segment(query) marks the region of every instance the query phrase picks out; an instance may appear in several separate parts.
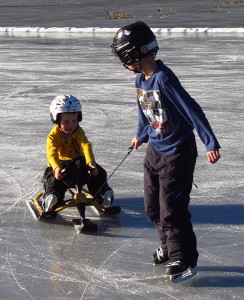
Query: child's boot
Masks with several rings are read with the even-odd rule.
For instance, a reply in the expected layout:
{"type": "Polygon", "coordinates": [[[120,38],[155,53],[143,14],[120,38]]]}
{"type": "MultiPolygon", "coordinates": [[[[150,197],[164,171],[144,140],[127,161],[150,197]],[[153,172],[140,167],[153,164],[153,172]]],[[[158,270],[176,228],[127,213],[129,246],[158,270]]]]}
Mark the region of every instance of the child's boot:
{"type": "Polygon", "coordinates": [[[103,201],[102,205],[105,207],[108,207],[112,205],[114,198],[114,194],[112,189],[109,189],[104,193],[103,197],[103,201]]]}
{"type": "Polygon", "coordinates": [[[44,211],[47,212],[52,210],[53,206],[55,206],[57,203],[57,199],[56,195],[52,194],[47,195],[43,200],[43,203],[42,203],[44,211]]]}

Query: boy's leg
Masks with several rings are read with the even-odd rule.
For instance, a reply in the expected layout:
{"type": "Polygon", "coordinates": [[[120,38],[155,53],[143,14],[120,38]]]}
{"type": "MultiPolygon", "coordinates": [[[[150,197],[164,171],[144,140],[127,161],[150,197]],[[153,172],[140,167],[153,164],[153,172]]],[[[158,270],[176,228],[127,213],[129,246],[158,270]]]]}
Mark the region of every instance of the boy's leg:
{"type": "Polygon", "coordinates": [[[100,188],[101,188],[100,193],[102,193],[108,189],[109,189],[108,183],[105,183],[107,179],[107,174],[104,168],[103,168],[98,164],[96,162],[96,164],[98,171],[98,175],[96,176],[91,176],[87,185],[89,190],[92,195],[95,195],[100,188]]]}
{"type": "MultiPolygon", "coordinates": [[[[83,185],[87,184],[88,189],[91,194],[95,197],[99,204],[103,204],[105,206],[109,206],[112,204],[114,197],[113,191],[107,182],[107,174],[105,170],[100,165],[96,163],[98,171],[98,175],[94,176],[88,174],[88,168],[86,164],[85,157],[81,156],[72,161],[68,163],[67,170],[72,171],[73,176],[71,177],[75,178],[76,183],[74,183],[80,187],[80,189],[83,185]]],[[[67,162],[63,162],[66,164],[67,166],[67,162]]],[[[72,181],[74,182],[74,180],[69,180],[72,181]]]]}
{"type": "Polygon", "coordinates": [[[102,204],[106,206],[110,206],[114,200],[114,196],[112,188],[110,187],[106,181],[107,179],[107,173],[104,168],[99,165],[100,164],[96,164],[98,171],[98,175],[96,176],[91,175],[88,184],[87,184],[89,191],[93,196],[96,195],[97,200],[102,204]]]}
{"type": "Polygon", "coordinates": [[[193,179],[193,175],[196,159],[196,148],[195,150],[191,140],[188,140],[178,154],[165,157],[166,166],[168,167],[160,171],[160,218],[163,229],[166,233],[167,237],[167,244],[169,256],[172,261],[182,261],[185,265],[195,266],[197,263],[198,255],[196,238],[191,221],[191,215],[188,209],[193,179]]]}
{"type": "MultiPolygon", "coordinates": [[[[165,263],[168,259],[168,253],[166,239],[166,235],[161,224],[160,217],[159,191],[159,176],[157,170],[152,167],[152,164],[155,165],[155,154],[153,149],[149,143],[144,161],[144,202],[145,212],[147,216],[150,221],[155,223],[158,234],[161,241],[161,247],[157,249],[153,255],[153,264],[165,263]]],[[[157,166],[161,168],[164,165],[157,166]]]]}
{"type": "Polygon", "coordinates": [[[44,192],[43,199],[45,207],[45,211],[52,210],[59,203],[64,199],[66,189],[66,185],[61,181],[63,180],[56,180],[55,175],[54,177],[53,171],[51,167],[49,167],[45,170],[44,174],[43,179],[44,192]]]}
{"type": "Polygon", "coordinates": [[[89,176],[88,171],[88,169],[86,165],[85,157],[81,156],[74,160],[74,162],[76,165],[77,171],[75,172],[78,172],[76,176],[80,182],[80,183],[87,184],[89,191],[92,195],[95,195],[101,187],[101,191],[99,191],[99,194],[104,194],[104,192],[110,189],[111,189],[106,181],[107,179],[107,174],[104,168],[102,167],[97,163],[96,164],[98,170],[98,174],[97,176],[93,176],[93,175],[89,176]]]}
{"type": "Polygon", "coordinates": [[[186,146],[182,154],[166,157],[156,151],[149,143],[147,151],[144,167],[145,210],[147,215],[150,220],[156,223],[162,244],[163,249],[167,249],[170,260],[185,260],[187,264],[194,266],[197,261],[198,253],[196,249],[196,238],[193,231],[188,208],[193,177],[193,173],[196,159],[196,148],[193,152],[190,147],[186,146]],[[158,197],[158,184],[155,180],[156,176],[159,176],[160,194],[158,197]],[[164,243],[167,239],[167,248],[164,243]],[[160,215],[158,218],[158,212],[160,215]]]}

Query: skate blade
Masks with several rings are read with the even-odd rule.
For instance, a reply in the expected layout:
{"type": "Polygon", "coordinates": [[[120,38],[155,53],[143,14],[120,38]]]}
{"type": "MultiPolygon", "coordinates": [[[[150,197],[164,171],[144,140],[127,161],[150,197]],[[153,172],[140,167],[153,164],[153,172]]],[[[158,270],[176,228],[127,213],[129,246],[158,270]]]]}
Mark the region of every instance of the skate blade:
{"type": "Polygon", "coordinates": [[[197,271],[196,268],[188,268],[185,272],[177,274],[171,275],[170,276],[170,281],[173,283],[179,283],[177,284],[185,282],[191,279],[197,275],[197,271]]]}

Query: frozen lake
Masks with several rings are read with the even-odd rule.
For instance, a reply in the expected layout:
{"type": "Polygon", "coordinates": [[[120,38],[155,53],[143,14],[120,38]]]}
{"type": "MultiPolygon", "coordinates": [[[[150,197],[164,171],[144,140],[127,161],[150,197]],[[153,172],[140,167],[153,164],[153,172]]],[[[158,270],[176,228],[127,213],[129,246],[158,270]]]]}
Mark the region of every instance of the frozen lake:
{"type": "Polygon", "coordinates": [[[110,49],[113,34],[26,34],[18,35],[2,33],[0,37],[1,77],[1,100],[0,113],[2,120],[0,131],[0,191],[1,195],[0,210],[1,284],[0,299],[107,299],[111,300],[164,299],[218,300],[243,299],[244,287],[244,227],[243,223],[244,177],[243,133],[244,55],[243,34],[158,34],[160,50],[158,56],[176,73],[187,90],[202,106],[220,142],[222,158],[217,164],[211,165],[207,162],[204,147],[197,136],[199,155],[194,178],[198,188],[193,187],[191,209],[200,254],[197,278],[187,284],[174,286],[165,279],[163,267],[152,267],[151,255],[159,245],[157,234],[152,224],[147,221],[143,209],[142,163],[146,146],[131,153],[109,181],[116,194],[115,205],[121,205],[123,211],[115,218],[98,218],[88,208],[87,213],[100,228],[96,235],[76,235],[69,218],[78,214],[75,209],[65,210],[55,222],[50,223],[36,222],[26,207],[25,201],[35,196],[41,189],[40,179],[46,166],[45,147],[46,136],[52,126],[49,117],[49,104],[57,94],[69,93],[78,97],[83,104],[84,120],[81,124],[93,144],[96,160],[111,174],[125,156],[136,128],[137,118],[134,84],[134,76],[122,67],[117,58],[112,56],[110,49]]]}

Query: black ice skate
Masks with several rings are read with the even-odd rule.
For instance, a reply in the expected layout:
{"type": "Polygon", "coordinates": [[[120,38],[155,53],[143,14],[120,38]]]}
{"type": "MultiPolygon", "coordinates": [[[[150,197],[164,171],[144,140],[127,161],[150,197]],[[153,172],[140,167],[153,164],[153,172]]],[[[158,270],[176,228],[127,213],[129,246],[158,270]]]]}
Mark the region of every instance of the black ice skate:
{"type": "Polygon", "coordinates": [[[163,265],[167,263],[169,260],[169,258],[167,252],[162,249],[162,247],[159,247],[152,256],[153,264],[153,265],[157,265],[159,264],[163,265]]]}
{"type": "Polygon", "coordinates": [[[196,268],[182,263],[181,261],[175,261],[167,264],[166,271],[166,276],[167,274],[170,278],[171,282],[176,283],[181,283],[186,281],[190,279],[196,275],[197,273],[197,272],[196,268]]]}

